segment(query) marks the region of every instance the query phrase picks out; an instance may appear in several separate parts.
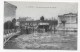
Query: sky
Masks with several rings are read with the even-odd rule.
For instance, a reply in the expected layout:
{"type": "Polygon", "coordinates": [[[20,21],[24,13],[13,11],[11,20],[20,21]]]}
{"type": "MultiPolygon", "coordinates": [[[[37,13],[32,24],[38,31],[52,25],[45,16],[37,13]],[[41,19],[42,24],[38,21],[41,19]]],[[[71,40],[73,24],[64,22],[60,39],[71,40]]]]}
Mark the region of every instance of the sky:
{"type": "Polygon", "coordinates": [[[53,18],[57,18],[59,14],[60,15],[61,15],[69,13],[78,13],[78,4],[77,3],[73,3],[72,1],[72,3],[70,2],[66,3],[68,2],[30,2],[16,1],[7,1],[7,2],[12,4],[16,6],[17,6],[16,12],[16,16],[17,18],[22,17],[31,17],[33,19],[40,19],[41,16],[43,16],[47,19],[49,19],[53,17],[53,18]]]}

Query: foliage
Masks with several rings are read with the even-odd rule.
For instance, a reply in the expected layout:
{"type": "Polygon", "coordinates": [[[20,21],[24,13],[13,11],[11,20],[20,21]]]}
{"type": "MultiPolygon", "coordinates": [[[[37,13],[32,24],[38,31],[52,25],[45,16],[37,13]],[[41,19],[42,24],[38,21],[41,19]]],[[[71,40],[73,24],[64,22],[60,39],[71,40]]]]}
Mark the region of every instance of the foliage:
{"type": "Polygon", "coordinates": [[[12,20],[12,23],[16,23],[16,19],[14,17],[12,20]]]}
{"type": "Polygon", "coordinates": [[[4,29],[13,29],[13,23],[10,21],[8,21],[4,23],[4,29]]]}
{"type": "Polygon", "coordinates": [[[13,29],[17,26],[15,26],[16,21],[15,17],[12,21],[13,22],[9,21],[5,22],[4,25],[4,29],[13,29]]]}
{"type": "Polygon", "coordinates": [[[54,27],[54,33],[55,35],[56,27],[58,24],[58,20],[54,19],[52,22],[54,27]]]}
{"type": "Polygon", "coordinates": [[[52,22],[54,26],[57,26],[58,24],[58,20],[55,20],[55,18],[52,22]]]}
{"type": "Polygon", "coordinates": [[[64,20],[61,21],[64,26],[65,26],[66,21],[64,20]]]}
{"type": "Polygon", "coordinates": [[[41,16],[40,19],[42,21],[44,21],[44,16],[41,16]]]}
{"type": "Polygon", "coordinates": [[[16,19],[14,17],[12,21],[13,27],[14,28],[16,28],[16,24],[15,26],[16,23],[16,19]]]}

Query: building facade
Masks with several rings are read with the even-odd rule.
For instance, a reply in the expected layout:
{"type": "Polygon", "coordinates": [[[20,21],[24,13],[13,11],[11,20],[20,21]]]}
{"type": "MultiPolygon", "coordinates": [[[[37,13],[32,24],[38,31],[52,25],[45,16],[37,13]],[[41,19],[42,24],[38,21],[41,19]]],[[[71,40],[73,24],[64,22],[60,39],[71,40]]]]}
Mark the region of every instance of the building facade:
{"type": "Polygon", "coordinates": [[[17,7],[16,6],[9,3],[5,1],[4,4],[4,22],[11,20],[16,17],[16,11],[17,7]]]}
{"type": "Polygon", "coordinates": [[[69,14],[60,15],[58,16],[59,20],[60,24],[59,22],[59,27],[62,27],[60,26],[64,27],[63,26],[62,21],[65,21],[65,28],[75,28],[73,29],[77,28],[77,23],[78,23],[77,19],[78,19],[77,15],[78,17],[77,13],[67,13],[69,14]]]}

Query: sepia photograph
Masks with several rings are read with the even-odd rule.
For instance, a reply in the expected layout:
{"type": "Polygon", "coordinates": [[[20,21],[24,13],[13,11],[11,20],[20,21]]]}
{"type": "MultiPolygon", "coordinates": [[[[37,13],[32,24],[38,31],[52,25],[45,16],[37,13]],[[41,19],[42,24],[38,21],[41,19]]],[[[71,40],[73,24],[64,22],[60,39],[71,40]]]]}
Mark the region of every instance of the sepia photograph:
{"type": "Polygon", "coordinates": [[[18,1],[4,1],[4,22],[3,26],[4,24],[3,40],[3,48],[6,49],[18,49],[33,50],[77,50],[77,40],[78,32],[77,34],[78,30],[78,3],[76,2],[34,2],[18,1]]]}

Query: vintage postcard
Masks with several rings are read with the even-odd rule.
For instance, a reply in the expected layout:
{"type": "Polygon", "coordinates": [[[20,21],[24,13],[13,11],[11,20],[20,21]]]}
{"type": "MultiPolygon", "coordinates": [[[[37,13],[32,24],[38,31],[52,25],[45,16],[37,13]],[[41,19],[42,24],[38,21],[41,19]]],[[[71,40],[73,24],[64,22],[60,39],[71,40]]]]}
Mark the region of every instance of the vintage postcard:
{"type": "Polygon", "coordinates": [[[77,32],[78,26],[78,3],[76,2],[32,2],[16,1],[4,1],[4,32],[3,37],[4,35],[3,39],[4,38],[3,44],[4,49],[24,49],[29,50],[27,49],[32,50],[77,50],[77,39],[78,33],[77,35],[78,30],[77,32]]]}

